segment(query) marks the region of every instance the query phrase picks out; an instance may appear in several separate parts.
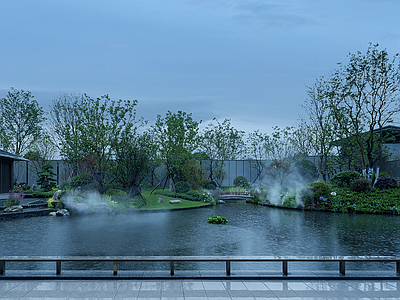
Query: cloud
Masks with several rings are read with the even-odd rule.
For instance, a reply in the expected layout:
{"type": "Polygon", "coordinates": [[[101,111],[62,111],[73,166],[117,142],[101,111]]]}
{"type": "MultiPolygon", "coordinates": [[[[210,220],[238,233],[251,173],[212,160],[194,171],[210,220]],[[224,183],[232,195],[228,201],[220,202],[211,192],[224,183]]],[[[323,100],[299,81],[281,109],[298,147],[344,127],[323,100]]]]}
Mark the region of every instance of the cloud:
{"type": "Polygon", "coordinates": [[[235,7],[235,13],[233,17],[235,20],[244,23],[252,23],[257,22],[268,26],[272,26],[285,29],[314,23],[312,19],[300,14],[293,9],[291,9],[287,6],[281,4],[267,3],[263,1],[257,1],[249,2],[245,1],[241,3],[238,3],[235,7]]]}

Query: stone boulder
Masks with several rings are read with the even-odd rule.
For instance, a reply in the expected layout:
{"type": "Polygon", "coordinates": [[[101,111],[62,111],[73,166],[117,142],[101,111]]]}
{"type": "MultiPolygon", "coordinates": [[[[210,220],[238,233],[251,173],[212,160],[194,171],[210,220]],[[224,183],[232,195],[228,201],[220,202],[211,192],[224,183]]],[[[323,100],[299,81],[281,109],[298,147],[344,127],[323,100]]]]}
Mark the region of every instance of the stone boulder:
{"type": "Polygon", "coordinates": [[[54,193],[53,198],[55,200],[60,200],[61,194],[62,194],[62,190],[58,190],[54,193]]]}
{"type": "Polygon", "coordinates": [[[36,184],[32,184],[31,189],[33,191],[38,191],[39,189],[37,185],[36,184]]]}
{"type": "Polygon", "coordinates": [[[165,203],[165,200],[161,199],[163,198],[158,198],[157,202],[160,203],[165,203]]]}
{"type": "Polygon", "coordinates": [[[69,216],[70,214],[68,210],[64,209],[61,209],[56,212],[56,216],[69,216]]]}
{"type": "Polygon", "coordinates": [[[16,206],[11,206],[4,209],[5,214],[6,213],[11,213],[20,212],[24,209],[23,208],[21,205],[14,205],[16,206]]]}
{"type": "Polygon", "coordinates": [[[170,200],[169,202],[170,204],[174,204],[181,203],[181,200],[175,199],[177,200],[170,200]]]}
{"type": "Polygon", "coordinates": [[[215,203],[220,204],[225,204],[225,201],[223,200],[219,200],[215,203]]]}

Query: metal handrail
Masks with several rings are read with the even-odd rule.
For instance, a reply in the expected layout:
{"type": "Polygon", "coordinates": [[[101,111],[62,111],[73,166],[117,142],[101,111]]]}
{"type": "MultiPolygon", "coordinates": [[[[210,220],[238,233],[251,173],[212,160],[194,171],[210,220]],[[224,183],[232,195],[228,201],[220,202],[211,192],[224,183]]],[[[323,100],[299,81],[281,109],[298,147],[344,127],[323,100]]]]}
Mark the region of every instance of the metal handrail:
{"type": "Polygon", "coordinates": [[[339,270],[340,274],[345,275],[345,262],[396,262],[396,274],[400,275],[400,256],[0,256],[0,275],[4,275],[6,270],[5,262],[27,262],[31,261],[38,262],[56,262],[56,275],[61,274],[61,262],[84,261],[113,261],[113,274],[117,276],[118,266],[118,262],[170,262],[170,275],[175,275],[175,262],[226,262],[226,274],[231,276],[231,262],[282,262],[282,274],[288,275],[288,262],[339,262],[339,270]]]}

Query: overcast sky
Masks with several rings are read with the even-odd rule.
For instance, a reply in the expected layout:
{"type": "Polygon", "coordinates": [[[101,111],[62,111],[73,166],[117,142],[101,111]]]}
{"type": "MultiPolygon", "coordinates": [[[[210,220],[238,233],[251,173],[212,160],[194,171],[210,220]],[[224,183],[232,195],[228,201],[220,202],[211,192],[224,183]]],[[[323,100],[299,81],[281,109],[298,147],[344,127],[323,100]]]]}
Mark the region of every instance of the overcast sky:
{"type": "Polygon", "coordinates": [[[138,99],[137,113],[153,124],[158,114],[164,115],[168,109],[174,112],[182,110],[193,114],[193,118],[206,124],[214,117],[219,119],[230,118],[235,127],[249,132],[256,129],[269,133],[274,125],[282,127],[292,125],[303,112],[301,106],[306,96],[306,86],[312,85],[316,78],[328,74],[336,68],[338,62],[346,62],[348,53],[365,52],[369,42],[379,43],[382,49],[386,48],[391,56],[400,51],[400,0],[337,0],[333,1],[311,0],[85,0],[1,0],[0,97],[4,97],[10,87],[31,91],[44,110],[59,93],[85,93],[94,98],[108,93],[112,99],[138,99]]]}

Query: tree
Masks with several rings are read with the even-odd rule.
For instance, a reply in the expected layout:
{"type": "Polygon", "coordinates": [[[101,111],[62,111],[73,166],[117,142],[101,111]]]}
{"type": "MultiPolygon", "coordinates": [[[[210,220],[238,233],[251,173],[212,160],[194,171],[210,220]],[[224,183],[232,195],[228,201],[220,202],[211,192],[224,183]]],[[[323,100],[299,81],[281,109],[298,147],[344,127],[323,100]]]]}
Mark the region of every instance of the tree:
{"type": "Polygon", "coordinates": [[[0,136],[0,143],[3,148],[12,152],[17,155],[20,155],[26,152],[31,146],[42,134],[42,123],[45,121],[44,112],[35,99],[31,92],[17,89],[11,88],[6,97],[0,100],[0,119],[1,123],[0,136]]]}
{"type": "Polygon", "coordinates": [[[311,147],[319,158],[319,172],[322,176],[324,181],[327,181],[328,174],[332,168],[333,162],[333,152],[340,130],[339,121],[344,125],[344,121],[339,116],[332,111],[332,104],[330,96],[332,87],[331,87],[330,82],[321,77],[316,82],[313,86],[307,88],[307,94],[308,96],[303,106],[308,116],[308,122],[304,122],[303,125],[308,133],[310,141],[311,147]]]}
{"type": "Polygon", "coordinates": [[[393,116],[400,111],[400,103],[399,99],[400,89],[400,77],[399,54],[397,54],[391,59],[386,50],[378,50],[378,44],[374,45],[370,44],[365,54],[358,52],[355,54],[349,54],[349,62],[345,65],[340,64],[340,68],[334,72],[331,81],[332,88],[330,94],[332,108],[342,129],[348,133],[348,136],[353,135],[358,146],[358,150],[361,155],[362,164],[364,169],[368,167],[372,168],[382,162],[382,146],[385,139],[383,131],[383,127],[393,123],[393,116]],[[375,146],[379,148],[378,152],[374,153],[375,146]]]}
{"type": "Polygon", "coordinates": [[[49,191],[56,186],[57,182],[57,180],[53,177],[57,175],[53,172],[53,168],[52,164],[44,164],[42,170],[37,173],[38,176],[37,183],[44,191],[49,191]]]}
{"type": "Polygon", "coordinates": [[[159,147],[158,152],[159,157],[166,167],[167,176],[170,180],[171,189],[174,185],[174,176],[179,180],[183,180],[183,168],[186,162],[190,159],[193,152],[197,149],[200,142],[199,129],[200,120],[199,122],[193,120],[192,115],[185,112],[179,111],[176,113],[172,113],[171,111],[167,111],[166,116],[162,117],[158,114],[155,124],[151,126],[152,130],[151,131],[155,141],[159,147]]]}
{"type": "Polygon", "coordinates": [[[56,143],[52,136],[44,131],[41,137],[40,137],[31,145],[30,150],[25,153],[24,158],[30,159],[28,163],[29,167],[28,169],[34,174],[38,172],[43,169],[43,165],[54,159],[57,151],[56,143]]]}
{"type": "Polygon", "coordinates": [[[128,190],[128,195],[136,194],[140,193],[140,184],[153,169],[158,165],[158,161],[155,156],[156,150],[155,143],[151,140],[152,136],[147,132],[140,134],[135,130],[123,133],[115,146],[115,167],[113,168],[113,172],[116,178],[116,181],[120,183],[124,189],[128,190]]]}
{"type": "Polygon", "coordinates": [[[267,175],[272,179],[274,183],[278,183],[281,189],[286,181],[285,180],[290,174],[295,171],[294,164],[296,160],[296,154],[295,149],[293,145],[292,139],[292,135],[293,127],[287,127],[282,129],[277,126],[273,127],[274,131],[271,136],[267,140],[265,146],[266,152],[266,156],[271,162],[267,169],[267,175]]]}
{"type": "Polygon", "coordinates": [[[111,100],[107,94],[94,100],[85,94],[79,96],[63,94],[52,103],[51,110],[53,129],[59,141],[60,153],[65,160],[73,165],[74,169],[78,172],[84,163],[97,181],[99,192],[105,192],[104,178],[106,171],[110,169],[111,165],[111,161],[114,157],[115,151],[115,147],[124,132],[131,132],[137,123],[135,119],[136,115],[135,107],[138,101],[122,100],[111,100]]]}
{"type": "Polygon", "coordinates": [[[267,150],[269,137],[266,133],[261,133],[258,129],[248,134],[247,141],[247,151],[248,158],[250,162],[251,167],[257,171],[257,175],[253,182],[253,183],[257,181],[257,179],[261,179],[261,176],[266,166],[267,150]]]}
{"type": "Polygon", "coordinates": [[[239,158],[245,151],[243,137],[245,132],[234,128],[231,124],[230,119],[225,119],[221,124],[215,117],[211,123],[203,130],[201,149],[209,158],[208,173],[209,171],[209,179],[216,182],[220,186],[226,175],[223,169],[226,160],[233,160],[239,158]]]}

